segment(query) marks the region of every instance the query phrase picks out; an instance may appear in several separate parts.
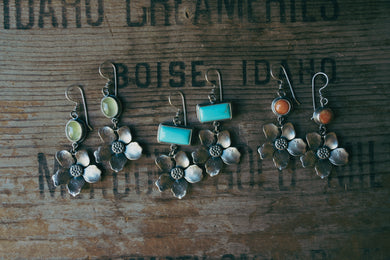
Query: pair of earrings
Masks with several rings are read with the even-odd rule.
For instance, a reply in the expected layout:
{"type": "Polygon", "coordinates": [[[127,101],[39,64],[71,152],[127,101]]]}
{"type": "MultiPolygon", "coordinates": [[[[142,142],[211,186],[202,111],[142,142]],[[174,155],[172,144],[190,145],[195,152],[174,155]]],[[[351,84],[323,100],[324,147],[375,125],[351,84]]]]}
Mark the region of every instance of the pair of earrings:
{"type": "MultiPolygon", "coordinates": [[[[94,183],[100,180],[101,176],[101,171],[96,165],[92,164],[87,151],[78,149],[87,136],[88,132],[93,130],[89,122],[86,101],[83,89],[80,85],[70,85],[65,92],[65,96],[69,100],[77,105],[70,114],[71,118],[66,124],[65,131],[68,140],[72,142],[72,149],[58,151],[55,156],[60,166],[59,170],[51,177],[55,186],[66,185],[68,192],[73,196],[77,196],[86,182],[90,183],[94,183]],[[84,118],[80,117],[77,111],[79,110],[79,102],[70,97],[70,92],[75,87],[79,90],[81,95],[84,113],[84,118]]],[[[127,126],[118,127],[120,114],[121,116],[122,108],[118,95],[117,71],[115,65],[110,63],[113,70],[113,74],[114,82],[108,77],[102,73],[102,67],[108,62],[105,62],[99,66],[99,74],[108,81],[102,91],[104,96],[101,101],[101,110],[104,116],[112,120],[113,127],[105,126],[97,131],[104,145],[99,147],[94,153],[96,163],[108,162],[112,170],[117,172],[122,170],[128,160],[136,160],[140,158],[142,154],[142,147],[136,142],[132,141],[132,136],[130,130],[127,126]]]]}
{"type": "MultiPolygon", "coordinates": [[[[203,179],[203,165],[208,175],[213,176],[219,174],[224,164],[238,164],[241,155],[237,148],[231,146],[230,134],[227,130],[221,131],[220,126],[220,121],[232,119],[232,106],[230,102],[223,101],[222,86],[222,81],[220,72],[215,69],[208,69],[205,75],[206,81],[214,85],[208,97],[210,102],[206,104],[199,104],[195,107],[198,120],[202,123],[213,122],[214,131],[208,130],[199,130],[199,138],[202,145],[191,153],[193,162],[192,165],[187,155],[184,151],[178,151],[180,145],[191,145],[193,129],[187,126],[187,121],[185,101],[183,93],[178,91],[182,101],[182,109],[178,109],[176,115],[173,119],[173,123],[161,123],[158,128],[157,141],[160,143],[166,143],[170,144],[170,150],[168,155],[161,155],[156,158],[155,162],[162,173],[159,178],[155,183],[160,192],[170,189],[175,197],[181,199],[186,195],[188,187],[188,183],[197,183],[203,179]],[[215,83],[209,80],[209,73],[211,70],[215,71],[218,77],[219,87],[219,102],[216,96],[217,87],[215,83]]],[[[168,99],[170,104],[174,107],[170,95],[168,99]]]]}
{"type": "MultiPolygon", "coordinates": [[[[292,111],[292,103],[283,89],[283,81],[277,78],[273,75],[271,66],[270,75],[279,82],[278,98],[274,99],[271,105],[272,111],[278,118],[278,127],[274,124],[268,124],[263,127],[263,131],[267,141],[258,150],[261,160],[272,156],[275,166],[280,170],[287,168],[290,161],[290,156],[299,156],[303,167],[314,168],[318,176],[324,178],[330,175],[333,165],[338,166],[344,165],[348,163],[348,152],[343,148],[338,148],[338,142],[336,134],[333,132],[327,133],[326,125],[330,123],[334,117],[332,110],[327,107],[328,100],[323,97],[322,90],[328,86],[329,80],[327,75],[323,72],[319,72],[313,75],[312,80],[313,117],[312,118],[319,126],[319,132],[307,133],[306,138],[307,144],[300,138],[296,138],[296,133],[292,123],[286,123],[286,116],[292,111]],[[319,89],[320,107],[316,108],[315,93],[315,78],[320,75],[324,76],[327,82],[319,89]]],[[[298,106],[300,103],[296,98],[291,84],[285,68],[281,66],[287,82],[290,88],[291,95],[298,106]]]]}

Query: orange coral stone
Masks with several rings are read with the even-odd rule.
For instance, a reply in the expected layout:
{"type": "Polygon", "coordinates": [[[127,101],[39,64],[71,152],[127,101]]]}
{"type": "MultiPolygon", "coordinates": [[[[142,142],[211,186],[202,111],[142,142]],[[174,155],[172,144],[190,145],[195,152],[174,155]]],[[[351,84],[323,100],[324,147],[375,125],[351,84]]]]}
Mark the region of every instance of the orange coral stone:
{"type": "Polygon", "coordinates": [[[319,114],[319,121],[323,124],[329,124],[333,118],[333,114],[331,110],[327,109],[322,110],[319,114]]]}
{"type": "Polygon", "coordinates": [[[290,109],[290,105],[288,101],[284,99],[279,99],[281,100],[276,101],[274,105],[274,111],[281,115],[284,115],[288,113],[290,109]]]}

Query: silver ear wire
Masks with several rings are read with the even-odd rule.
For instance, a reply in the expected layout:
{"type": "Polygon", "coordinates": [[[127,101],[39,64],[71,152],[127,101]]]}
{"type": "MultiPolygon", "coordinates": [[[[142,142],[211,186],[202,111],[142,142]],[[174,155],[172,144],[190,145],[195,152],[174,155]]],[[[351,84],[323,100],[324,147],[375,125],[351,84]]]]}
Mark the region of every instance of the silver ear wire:
{"type": "MultiPolygon", "coordinates": [[[[110,64],[110,67],[111,65],[113,69],[114,85],[114,96],[117,97],[118,93],[117,75],[117,71],[115,66],[112,62],[106,61],[99,66],[99,74],[109,82],[111,82],[111,80],[110,78],[103,74],[102,70],[101,70],[104,64],[110,64]]],[[[107,95],[106,91],[107,91],[106,87],[104,88],[103,89],[103,94],[106,95],[107,95]]]]}
{"type": "Polygon", "coordinates": [[[78,88],[81,94],[83,106],[85,117],[85,123],[89,130],[93,130],[92,126],[89,124],[89,120],[87,108],[86,101],[85,97],[84,92],[81,85],[75,84],[73,84],[66,89],[65,94],[66,98],[71,102],[75,103],[75,107],[73,111],[72,110],[71,115],[73,118],[77,118],[78,117],[77,113],[77,109],[79,102],[75,100],[70,97],[69,92],[74,88],[78,88]]]}
{"type": "MultiPolygon", "coordinates": [[[[183,114],[184,126],[187,126],[187,119],[186,110],[185,99],[183,93],[181,91],[177,91],[177,92],[180,96],[182,100],[182,108],[183,114]]],[[[179,115],[181,111],[179,107],[178,109],[177,106],[173,104],[171,97],[173,95],[170,93],[168,98],[169,102],[169,104],[178,110],[176,115],[174,119],[174,123],[177,124],[179,119],[178,118],[179,115]]]]}
{"type": "Polygon", "coordinates": [[[213,88],[210,94],[209,95],[209,99],[211,103],[214,103],[216,100],[215,93],[216,85],[212,82],[209,79],[208,73],[212,70],[216,72],[218,76],[219,88],[220,102],[224,101],[223,100],[222,83],[221,75],[218,69],[212,68],[210,68],[206,71],[205,78],[208,83],[213,84],[213,88]]]}
{"type": "Polygon", "coordinates": [[[314,74],[312,78],[312,92],[313,106],[313,110],[316,111],[315,93],[315,78],[319,75],[325,76],[326,82],[319,90],[320,103],[322,107],[326,105],[328,103],[328,99],[323,97],[322,92],[322,90],[326,88],[328,86],[329,80],[328,76],[324,73],[323,72],[319,72],[315,74],[314,74]]]}
{"type": "MultiPolygon", "coordinates": [[[[284,74],[290,89],[290,91],[295,102],[299,105],[301,104],[297,99],[294,92],[292,85],[290,81],[287,73],[283,65],[280,65],[280,67],[282,70],[284,74]]],[[[283,91],[283,87],[282,86],[283,82],[284,81],[274,76],[272,68],[272,66],[271,65],[270,71],[271,77],[279,82],[279,91],[283,91]]]]}

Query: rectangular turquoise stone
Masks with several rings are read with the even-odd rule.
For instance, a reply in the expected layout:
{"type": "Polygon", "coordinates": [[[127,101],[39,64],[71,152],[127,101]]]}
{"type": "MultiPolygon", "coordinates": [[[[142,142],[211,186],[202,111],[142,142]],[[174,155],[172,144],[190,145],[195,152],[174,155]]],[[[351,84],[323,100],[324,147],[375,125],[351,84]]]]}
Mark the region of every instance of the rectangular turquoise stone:
{"type": "Polygon", "coordinates": [[[190,145],[191,143],[192,134],[192,130],[193,129],[184,127],[169,125],[160,124],[158,129],[158,133],[157,138],[158,142],[174,144],[181,145],[190,145]]]}
{"type": "Polygon", "coordinates": [[[216,121],[231,119],[232,117],[231,102],[225,103],[212,104],[204,105],[197,105],[196,111],[197,113],[198,120],[203,123],[205,122],[216,121]]]}

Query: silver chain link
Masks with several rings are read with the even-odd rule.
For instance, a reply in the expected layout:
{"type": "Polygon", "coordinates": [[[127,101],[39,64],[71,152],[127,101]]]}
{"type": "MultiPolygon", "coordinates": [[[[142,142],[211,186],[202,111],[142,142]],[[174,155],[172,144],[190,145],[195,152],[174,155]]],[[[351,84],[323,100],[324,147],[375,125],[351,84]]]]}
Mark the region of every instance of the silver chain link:
{"type": "Polygon", "coordinates": [[[277,118],[279,126],[283,126],[285,122],[285,117],[281,116],[277,116],[279,117],[277,118]]]}
{"type": "Polygon", "coordinates": [[[76,107],[75,110],[71,111],[70,115],[73,119],[77,119],[79,117],[77,111],[76,110],[78,109],[76,105],[76,107]]]}
{"type": "Polygon", "coordinates": [[[280,87],[277,93],[279,97],[285,97],[286,96],[286,92],[282,89],[280,87]]]}
{"type": "Polygon", "coordinates": [[[212,104],[216,102],[217,98],[216,100],[216,87],[215,84],[211,90],[210,94],[208,96],[210,103],[212,103],[212,104]]]}
{"type": "Polygon", "coordinates": [[[182,120],[181,122],[180,118],[182,114],[182,111],[179,109],[176,113],[176,114],[173,119],[173,122],[175,126],[180,125],[182,124],[182,120]]]}
{"type": "Polygon", "coordinates": [[[119,122],[120,121],[116,118],[112,118],[112,120],[111,120],[113,124],[113,129],[116,130],[117,130],[117,125],[119,122]]]}
{"type": "Polygon", "coordinates": [[[173,158],[177,151],[178,147],[177,145],[173,144],[171,144],[170,149],[168,156],[172,158],[173,158]]]}
{"type": "Polygon", "coordinates": [[[110,94],[110,88],[112,85],[112,81],[108,81],[104,87],[103,87],[102,91],[104,96],[109,96],[110,94]]]}
{"type": "Polygon", "coordinates": [[[213,124],[214,128],[213,132],[216,134],[218,134],[220,131],[220,122],[216,121],[214,121],[213,124]]]}
{"type": "Polygon", "coordinates": [[[326,134],[327,130],[325,126],[326,125],[322,125],[322,123],[319,127],[319,133],[323,138],[326,134]]]}
{"type": "Polygon", "coordinates": [[[73,154],[75,154],[77,149],[79,145],[77,142],[73,142],[75,143],[72,143],[72,150],[70,152],[73,154]]]}

